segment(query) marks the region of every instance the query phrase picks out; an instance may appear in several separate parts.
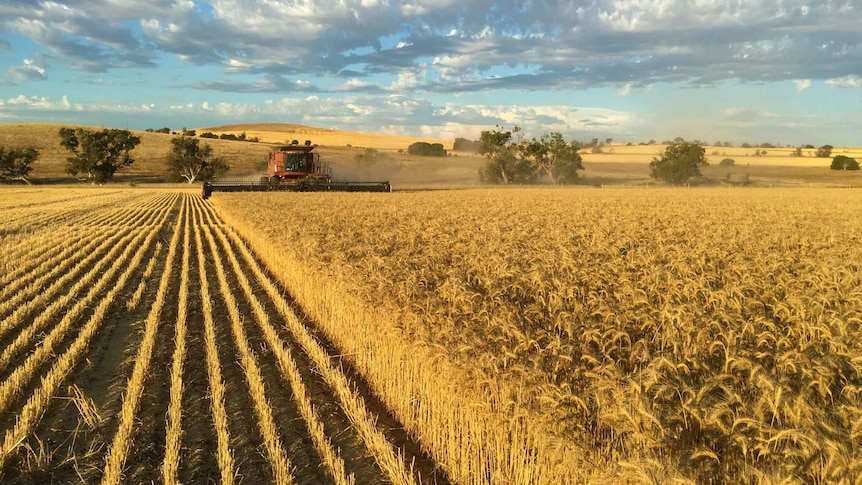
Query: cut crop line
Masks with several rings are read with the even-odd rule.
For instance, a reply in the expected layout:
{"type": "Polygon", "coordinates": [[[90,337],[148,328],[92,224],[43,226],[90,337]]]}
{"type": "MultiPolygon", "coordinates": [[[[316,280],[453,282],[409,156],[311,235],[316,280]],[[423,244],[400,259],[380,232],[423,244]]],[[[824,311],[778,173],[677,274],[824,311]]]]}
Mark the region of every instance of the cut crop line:
{"type": "Polygon", "coordinates": [[[281,441],[271,408],[266,397],[264,382],[258,365],[248,343],[241,317],[238,312],[236,300],[233,295],[215,242],[211,233],[206,229],[210,226],[204,226],[204,233],[208,241],[215,266],[221,292],[230,316],[232,331],[235,343],[239,351],[241,363],[251,395],[264,443],[272,470],[276,485],[285,485],[294,483],[290,470],[290,465],[281,441]]]}
{"type": "MultiPolygon", "coordinates": [[[[345,413],[356,427],[365,445],[372,453],[375,460],[393,484],[404,485],[415,485],[416,481],[412,473],[407,468],[404,460],[385,436],[374,424],[375,420],[366,408],[363,400],[352,388],[344,374],[332,366],[329,356],[315,340],[283,299],[274,283],[266,276],[241,239],[235,234],[230,226],[218,226],[225,227],[235,246],[239,248],[248,267],[252,270],[254,277],[261,281],[267,293],[305,353],[310,357],[329,386],[335,393],[345,413]]],[[[242,278],[242,272],[237,271],[238,277],[242,278]]]]}
{"type": "MultiPolygon", "coordinates": [[[[85,244],[99,244],[102,234],[115,232],[115,228],[103,226],[123,221],[130,226],[137,225],[151,213],[153,209],[137,207],[133,209],[116,209],[108,211],[88,211],[89,218],[83,220],[75,226],[48,224],[56,228],[47,236],[38,238],[39,242],[33,245],[33,237],[26,238],[18,245],[4,249],[2,258],[15,262],[15,269],[0,277],[0,300],[26,286],[33,276],[42,272],[41,268],[55,267],[61,261],[67,261],[73,252],[85,244]],[[80,226],[97,226],[96,233],[88,227],[80,226]],[[46,253],[51,255],[49,260],[44,260],[46,253]],[[58,247],[63,249],[58,252],[58,247]]],[[[156,199],[161,203],[164,197],[156,199]]]]}
{"type": "Polygon", "coordinates": [[[322,420],[314,409],[306,387],[299,372],[295,361],[292,357],[289,350],[279,338],[277,331],[270,321],[265,310],[259,300],[254,294],[249,282],[246,278],[234,251],[223,234],[217,230],[218,236],[224,248],[224,253],[228,255],[234,272],[245,294],[253,309],[259,327],[262,331],[268,345],[277,359],[277,363],[283,378],[290,386],[299,409],[307,425],[316,449],[327,466],[330,474],[337,485],[349,485],[355,483],[353,475],[346,474],[344,461],[334,449],[330,441],[326,436],[322,420]]]}
{"type": "Polygon", "coordinates": [[[170,378],[170,398],[167,416],[166,442],[165,457],[162,467],[163,484],[168,485],[179,485],[178,471],[182,441],[183,368],[186,355],[186,328],[188,304],[190,263],[190,222],[189,205],[190,197],[186,196],[183,200],[183,252],[179,288],[177,318],[175,326],[175,347],[172,359],[170,378]]]}
{"type": "Polygon", "coordinates": [[[127,311],[131,312],[136,309],[142,298],[148,281],[151,276],[156,264],[163,249],[161,242],[157,242],[154,254],[147,265],[141,277],[141,279],[136,289],[126,303],[127,311]]]}
{"type": "MultiPolygon", "coordinates": [[[[173,263],[178,252],[181,233],[180,228],[183,223],[183,218],[188,206],[183,202],[173,230],[164,271],[161,276],[155,300],[145,321],[144,335],[137,354],[131,376],[128,382],[119,417],[118,427],[105,460],[105,468],[101,483],[105,485],[120,483],[123,474],[123,470],[133,436],[136,416],[147,373],[149,369],[159,327],[161,313],[167,299],[173,272],[173,263]]],[[[183,200],[189,196],[183,195],[183,200]]]]}
{"type": "Polygon", "coordinates": [[[116,196],[120,197],[124,196],[128,197],[128,193],[124,191],[113,191],[111,192],[101,192],[97,194],[89,193],[77,196],[68,196],[51,200],[47,200],[42,199],[38,201],[15,204],[0,207],[5,211],[30,209],[43,211],[45,207],[52,207],[59,204],[63,207],[67,207],[75,204],[69,204],[82,199],[91,199],[112,196],[116,196]]]}
{"type": "MultiPolygon", "coordinates": [[[[105,251],[114,248],[118,238],[131,233],[131,228],[122,232],[106,231],[93,232],[84,246],[69,246],[66,251],[32,269],[29,277],[19,280],[26,286],[10,285],[8,293],[5,291],[7,299],[0,307],[0,315],[10,313],[27,314],[34,307],[36,300],[50,300],[54,293],[76,278],[78,272],[94,261],[98,261],[105,251]]],[[[0,326],[0,338],[16,325],[4,321],[0,326]]]]}
{"type": "MultiPolygon", "coordinates": [[[[95,309],[94,313],[65,353],[56,358],[49,372],[43,377],[40,385],[25,403],[13,428],[6,431],[0,451],[0,470],[2,470],[6,461],[24,441],[41,419],[56,392],[68,374],[80,360],[87,350],[90,341],[98,330],[106,314],[114,299],[122,290],[157,236],[160,226],[153,226],[149,231],[140,233],[140,239],[127,246],[125,255],[137,249],[135,255],[120,276],[95,309]]],[[[7,392],[0,395],[0,402],[8,409],[10,400],[7,392]]],[[[162,218],[162,224],[167,220],[169,213],[165,212],[162,218]]]]}
{"type": "Polygon", "coordinates": [[[8,273],[0,282],[0,300],[5,300],[4,307],[12,305],[10,298],[23,297],[23,292],[32,291],[33,285],[42,286],[45,280],[53,279],[57,274],[65,270],[80,258],[79,254],[87,254],[102,243],[103,236],[107,234],[107,230],[95,231],[86,231],[88,235],[84,236],[85,230],[79,230],[77,234],[70,234],[71,231],[58,230],[53,234],[53,238],[44,240],[44,243],[34,246],[30,240],[30,246],[33,250],[31,254],[16,254],[10,251],[6,253],[10,261],[17,261],[16,269],[8,273]],[[57,247],[62,247],[62,251],[56,251],[57,247]],[[38,259],[34,254],[42,255],[38,259]],[[51,255],[46,260],[45,255],[51,255]]]}
{"type": "Polygon", "coordinates": [[[204,251],[200,233],[203,225],[200,219],[200,211],[195,207],[194,231],[200,284],[200,292],[204,322],[204,333],[205,349],[210,396],[210,402],[217,441],[216,459],[219,467],[221,481],[221,485],[233,485],[236,472],[235,462],[230,449],[230,436],[228,428],[228,420],[225,405],[225,389],[219,360],[216,340],[215,325],[213,318],[212,300],[205,268],[206,264],[204,251]]]}
{"type": "MultiPolygon", "coordinates": [[[[123,260],[128,257],[129,240],[141,237],[133,232],[123,235],[119,242],[105,243],[112,250],[106,255],[94,252],[82,263],[87,264],[93,259],[97,260],[95,266],[76,283],[63,298],[57,298],[27,326],[18,335],[0,354],[0,372],[3,372],[16,356],[28,348],[35,337],[39,335],[61,310],[70,303],[80,291],[89,288],[85,296],[77,301],[39,345],[36,352],[29,357],[24,365],[14,370],[13,375],[30,365],[31,358],[36,354],[47,356],[53,352],[53,346],[64,338],[72,323],[94,301],[99,298],[113,276],[120,271],[123,260]],[[127,255],[118,259],[119,252],[127,255]],[[92,281],[99,277],[95,285],[92,281]],[[48,350],[41,353],[39,349],[48,350]]],[[[67,283],[76,277],[77,273],[68,273],[65,277],[57,281],[39,298],[33,299],[0,324],[0,337],[19,326],[31,308],[41,305],[67,283]]],[[[4,408],[0,401],[0,411],[4,408]]]]}
{"type": "Polygon", "coordinates": [[[114,197],[118,200],[106,199],[101,197],[95,200],[90,199],[89,204],[83,203],[76,204],[72,209],[66,206],[57,208],[41,205],[34,213],[15,218],[14,215],[0,224],[0,233],[7,232],[15,233],[28,232],[34,233],[43,232],[53,227],[68,225],[79,225],[78,219],[89,218],[93,212],[98,212],[103,208],[115,206],[121,199],[123,204],[129,204],[133,201],[151,195],[146,193],[131,198],[127,197],[114,197]]]}
{"type": "MultiPolygon", "coordinates": [[[[102,233],[93,234],[93,241],[77,252],[68,255],[62,264],[48,274],[53,276],[42,275],[37,282],[29,284],[30,292],[21,291],[0,306],[0,315],[13,308],[12,313],[0,323],[0,338],[18,326],[24,317],[43,300],[49,300],[54,298],[54,304],[59,303],[54,294],[75,279],[80,279],[79,272],[91,264],[104,265],[110,263],[110,257],[104,257],[104,252],[110,250],[112,255],[121,249],[123,242],[121,238],[131,236],[134,225],[112,234],[107,238],[102,238],[102,233]],[[67,269],[72,266],[68,273],[56,279],[56,271],[67,269]],[[48,281],[53,281],[48,288],[41,288],[41,284],[48,281]],[[22,303],[29,295],[30,301],[22,303]],[[81,262],[77,260],[84,258],[81,262]]],[[[65,295],[70,298],[85,285],[79,280],[65,295]]],[[[148,224],[158,220],[159,213],[151,210],[146,218],[141,220],[148,224]]],[[[42,311],[42,318],[47,318],[48,309],[42,311]]]]}
{"type": "MultiPolygon", "coordinates": [[[[65,314],[61,320],[28,357],[0,385],[0,414],[8,410],[18,392],[30,381],[38,368],[43,362],[54,354],[53,346],[65,337],[74,322],[98,297],[103,298],[102,292],[107,288],[110,281],[118,273],[132,253],[135,246],[134,242],[143,239],[145,233],[138,233],[122,240],[129,240],[129,244],[117,245],[115,250],[110,253],[112,265],[91,288],[86,297],[80,300],[65,314]],[[116,257],[117,252],[123,253],[116,257]]],[[[14,354],[24,349],[19,347],[36,335],[36,331],[46,324],[38,321],[44,315],[48,315],[45,320],[51,319],[54,313],[46,311],[32,324],[11,344],[0,354],[1,360],[0,370],[5,369],[14,354]]],[[[100,270],[98,266],[82,279],[87,284],[94,278],[94,274],[100,270]]],[[[56,301],[58,307],[69,302],[56,301]]],[[[164,213],[163,218],[168,217],[164,213]]]]}

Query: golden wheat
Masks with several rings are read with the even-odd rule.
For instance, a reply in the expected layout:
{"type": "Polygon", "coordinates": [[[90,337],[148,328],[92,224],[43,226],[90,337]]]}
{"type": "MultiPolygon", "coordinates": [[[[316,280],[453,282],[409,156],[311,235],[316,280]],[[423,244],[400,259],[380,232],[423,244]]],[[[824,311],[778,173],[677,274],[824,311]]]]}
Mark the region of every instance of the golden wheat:
{"type": "Polygon", "coordinates": [[[862,412],[860,355],[862,288],[862,248],[855,244],[862,221],[853,211],[860,199],[853,191],[604,190],[531,190],[411,194],[220,194],[212,200],[227,223],[236,228],[398,415],[458,483],[533,483],[632,480],[638,475],[704,482],[751,481],[756,475],[813,482],[827,475],[817,458],[831,456],[828,476],[852,476],[862,465],[839,459],[862,445],[844,414],[862,412]],[[279,224],[272,224],[260,207],[279,208],[279,224]]]}

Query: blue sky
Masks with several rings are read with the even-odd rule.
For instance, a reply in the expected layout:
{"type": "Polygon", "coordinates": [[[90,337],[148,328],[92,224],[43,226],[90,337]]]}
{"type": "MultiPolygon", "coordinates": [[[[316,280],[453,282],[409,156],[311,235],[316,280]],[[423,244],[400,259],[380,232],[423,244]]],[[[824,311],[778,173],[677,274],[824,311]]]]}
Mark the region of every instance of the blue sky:
{"type": "Polygon", "coordinates": [[[59,122],[138,129],[200,127],[232,123],[281,122],[349,130],[443,138],[477,138],[481,130],[518,124],[532,137],[555,130],[569,139],[612,138],[620,142],[675,138],[756,143],[862,145],[859,123],[862,106],[862,0],[804,2],[795,0],[529,0],[502,2],[486,0],[138,0],[3,0],[0,4],[0,123],[59,122]]]}

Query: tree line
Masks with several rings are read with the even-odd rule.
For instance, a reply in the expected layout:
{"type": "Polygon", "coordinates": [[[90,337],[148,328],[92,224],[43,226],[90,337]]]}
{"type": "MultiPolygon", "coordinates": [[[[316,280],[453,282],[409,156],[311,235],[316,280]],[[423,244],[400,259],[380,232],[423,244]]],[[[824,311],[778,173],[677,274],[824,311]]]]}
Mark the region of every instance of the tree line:
{"type": "MultiPolygon", "coordinates": [[[[135,160],[132,156],[132,152],[140,143],[140,138],[132,134],[129,130],[113,129],[91,130],[84,128],[64,128],[59,129],[60,145],[71,153],[66,159],[66,172],[80,181],[88,181],[95,184],[101,184],[111,180],[117,171],[134,164],[135,160]]],[[[171,150],[167,157],[167,170],[172,181],[184,180],[190,183],[219,177],[228,171],[229,167],[222,158],[215,155],[209,145],[201,143],[199,139],[180,134],[171,139],[171,150]]],[[[9,180],[18,180],[30,184],[29,175],[40,153],[34,148],[7,148],[0,146],[0,179],[9,180]]]]}

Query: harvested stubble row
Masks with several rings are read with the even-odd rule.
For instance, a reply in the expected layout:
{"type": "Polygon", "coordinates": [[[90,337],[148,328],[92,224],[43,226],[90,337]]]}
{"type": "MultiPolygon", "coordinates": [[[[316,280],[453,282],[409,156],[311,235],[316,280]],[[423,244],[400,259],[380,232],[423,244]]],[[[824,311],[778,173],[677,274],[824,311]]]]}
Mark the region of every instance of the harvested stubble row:
{"type": "Polygon", "coordinates": [[[521,189],[388,194],[220,194],[211,201],[256,251],[402,421],[458,483],[565,483],[588,482],[764,483],[768,482],[853,483],[862,475],[862,249],[861,193],[849,190],[584,190],[521,189]]]}
{"type": "Polygon", "coordinates": [[[284,300],[284,293],[220,217],[194,193],[136,189],[131,195],[92,188],[86,191],[36,190],[16,193],[16,204],[0,204],[0,214],[24,222],[27,228],[6,227],[15,237],[0,239],[0,253],[15,256],[2,264],[18,277],[1,279],[0,292],[21,304],[0,311],[0,483],[61,482],[118,483],[421,483],[408,464],[415,456],[403,457],[374,424],[379,416],[363,406],[352,385],[313,338],[305,334],[297,341],[287,329],[305,329],[284,300]],[[39,199],[51,208],[37,215],[39,199]],[[41,252],[32,249],[55,245],[55,251],[41,252]],[[321,378],[308,363],[326,370],[321,378]]]}

